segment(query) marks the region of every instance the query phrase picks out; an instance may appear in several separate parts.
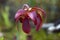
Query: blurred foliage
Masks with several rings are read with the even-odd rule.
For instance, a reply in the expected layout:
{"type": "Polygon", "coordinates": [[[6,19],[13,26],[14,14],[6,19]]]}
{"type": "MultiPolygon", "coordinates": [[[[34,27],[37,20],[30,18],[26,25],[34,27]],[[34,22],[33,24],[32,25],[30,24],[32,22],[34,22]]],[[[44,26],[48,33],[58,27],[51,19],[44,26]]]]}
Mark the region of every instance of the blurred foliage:
{"type": "Polygon", "coordinates": [[[2,10],[2,15],[4,22],[4,23],[8,28],[11,24],[9,20],[9,7],[7,6],[6,5],[5,10],[2,10]]]}
{"type": "MultiPolygon", "coordinates": [[[[37,6],[44,9],[45,10],[47,15],[46,22],[54,22],[58,19],[60,19],[60,0],[0,0],[0,32],[3,32],[4,33],[4,37],[0,38],[0,40],[4,40],[2,39],[7,40],[13,40],[15,35],[17,39],[18,40],[26,40],[27,35],[22,31],[21,27],[21,23],[18,23],[19,32],[17,31],[15,22],[14,17],[15,14],[18,9],[22,7],[22,5],[26,3],[30,5],[32,7],[37,6]]],[[[33,33],[31,33],[33,37],[33,40],[60,40],[60,33],[56,34],[46,34],[44,30],[41,29],[40,31],[36,32],[33,27],[32,32],[33,33]]]]}
{"type": "Polygon", "coordinates": [[[4,40],[4,39],[3,35],[1,38],[0,36],[0,40],[4,40]]]}
{"type": "Polygon", "coordinates": [[[29,5],[33,7],[36,6],[37,6],[36,0],[29,0],[28,3],[29,5]]]}

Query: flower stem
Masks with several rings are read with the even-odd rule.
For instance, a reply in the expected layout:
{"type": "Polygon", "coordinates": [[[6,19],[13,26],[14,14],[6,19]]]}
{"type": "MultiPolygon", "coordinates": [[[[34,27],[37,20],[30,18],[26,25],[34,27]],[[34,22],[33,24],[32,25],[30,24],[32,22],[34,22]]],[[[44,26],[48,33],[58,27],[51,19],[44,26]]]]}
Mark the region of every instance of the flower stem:
{"type": "Polygon", "coordinates": [[[27,40],[32,40],[32,35],[27,35],[27,40]]]}

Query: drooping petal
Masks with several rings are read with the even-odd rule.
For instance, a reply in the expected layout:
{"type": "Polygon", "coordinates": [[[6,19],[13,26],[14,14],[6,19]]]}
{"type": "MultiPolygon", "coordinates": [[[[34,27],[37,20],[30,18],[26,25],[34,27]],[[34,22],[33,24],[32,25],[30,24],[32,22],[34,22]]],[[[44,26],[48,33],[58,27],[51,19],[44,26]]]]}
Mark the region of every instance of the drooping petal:
{"type": "Polygon", "coordinates": [[[33,17],[29,14],[32,18],[31,19],[33,19],[34,18],[34,20],[36,24],[35,25],[36,25],[36,30],[38,31],[42,25],[42,21],[43,21],[42,16],[46,17],[46,14],[45,11],[43,9],[35,7],[32,8],[31,13],[32,11],[35,11],[35,13],[32,13],[33,14],[33,17]],[[35,18],[34,18],[35,15],[35,18]],[[36,15],[35,14],[36,13],[36,15]],[[38,15],[36,16],[36,15],[38,15]],[[41,12],[41,13],[40,13],[41,12]]]}
{"type": "Polygon", "coordinates": [[[19,20],[20,16],[24,14],[25,12],[25,10],[21,9],[19,9],[15,15],[15,18],[16,22],[19,20]]]}
{"type": "MultiPolygon", "coordinates": [[[[42,14],[46,19],[46,12],[41,8],[34,7],[33,6],[32,11],[36,10],[34,11],[41,11],[42,13],[42,14]]],[[[40,14],[41,14],[41,13],[37,13],[40,14]]]]}
{"type": "Polygon", "coordinates": [[[37,9],[41,11],[43,16],[46,18],[46,13],[43,9],[39,8],[37,9]]]}
{"type": "Polygon", "coordinates": [[[33,19],[34,24],[37,24],[37,19],[36,21],[37,15],[35,11],[32,12],[31,11],[28,15],[31,19],[32,21],[33,19]]]}
{"type": "Polygon", "coordinates": [[[36,30],[37,31],[39,31],[40,27],[41,29],[42,23],[42,19],[40,15],[38,15],[37,18],[36,30]]]}
{"type": "Polygon", "coordinates": [[[30,33],[31,28],[29,22],[29,21],[26,17],[23,21],[22,26],[23,31],[28,34],[30,33]]]}

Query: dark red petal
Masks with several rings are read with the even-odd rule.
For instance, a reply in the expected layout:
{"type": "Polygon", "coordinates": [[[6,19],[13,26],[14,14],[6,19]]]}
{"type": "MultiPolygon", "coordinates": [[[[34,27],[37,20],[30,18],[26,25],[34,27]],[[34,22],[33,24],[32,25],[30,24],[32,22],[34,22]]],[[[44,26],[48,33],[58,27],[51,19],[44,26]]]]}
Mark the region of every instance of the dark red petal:
{"type": "Polygon", "coordinates": [[[40,27],[41,29],[42,23],[42,19],[40,15],[38,15],[37,19],[36,30],[37,31],[39,31],[40,27]]]}
{"type": "Polygon", "coordinates": [[[34,24],[37,24],[37,20],[35,19],[37,19],[37,15],[35,11],[31,11],[33,12],[28,13],[28,15],[31,19],[32,21],[33,19],[34,24]]]}
{"type": "Polygon", "coordinates": [[[20,16],[24,14],[25,12],[25,10],[21,9],[19,9],[15,15],[15,18],[16,22],[19,20],[20,16]]]}
{"type": "Polygon", "coordinates": [[[46,17],[46,13],[43,9],[39,8],[38,8],[42,13],[43,16],[46,17]]]}
{"type": "Polygon", "coordinates": [[[46,17],[46,13],[42,8],[34,7],[33,6],[32,11],[34,10],[37,11],[37,10],[41,11],[43,16],[46,17]]]}
{"type": "MultiPolygon", "coordinates": [[[[42,25],[42,21],[43,21],[41,14],[36,12],[36,13],[38,17],[37,16],[35,23],[37,20],[36,29],[38,31],[42,25]]],[[[41,11],[43,16],[46,17],[46,14],[44,10],[40,8],[36,7],[33,7],[31,11],[39,11],[37,10],[41,11]]]]}
{"type": "Polygon", "coordinates": [[[22,26],[23,31],[28,34],[30,33],[31,28],[29,22],[29,21],[26,17],[23,21],[22,26]]]}

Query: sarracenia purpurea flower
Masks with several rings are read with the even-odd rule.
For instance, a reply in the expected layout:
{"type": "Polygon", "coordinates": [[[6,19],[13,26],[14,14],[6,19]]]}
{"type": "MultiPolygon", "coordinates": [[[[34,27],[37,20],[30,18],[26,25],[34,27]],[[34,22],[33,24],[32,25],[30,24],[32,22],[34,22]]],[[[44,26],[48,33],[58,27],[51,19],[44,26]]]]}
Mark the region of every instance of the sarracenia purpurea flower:
{"type": "Polygon", "coordinates": [[[16,22],[20,21],[22,24],[22,29],[25,33],[29,34],[31,30],[31,26],[29,22],[30,22],[31,19],[32,21],[36,27],[35,26],[37,32],[41,27],[43,23],[43,17],[46,18],[46,14],[44,10],[40,8],[36,7],[30,7],[26,4],[24,4],[21,10],[20,8],[15,15],[15,20],[16,22]]]}

